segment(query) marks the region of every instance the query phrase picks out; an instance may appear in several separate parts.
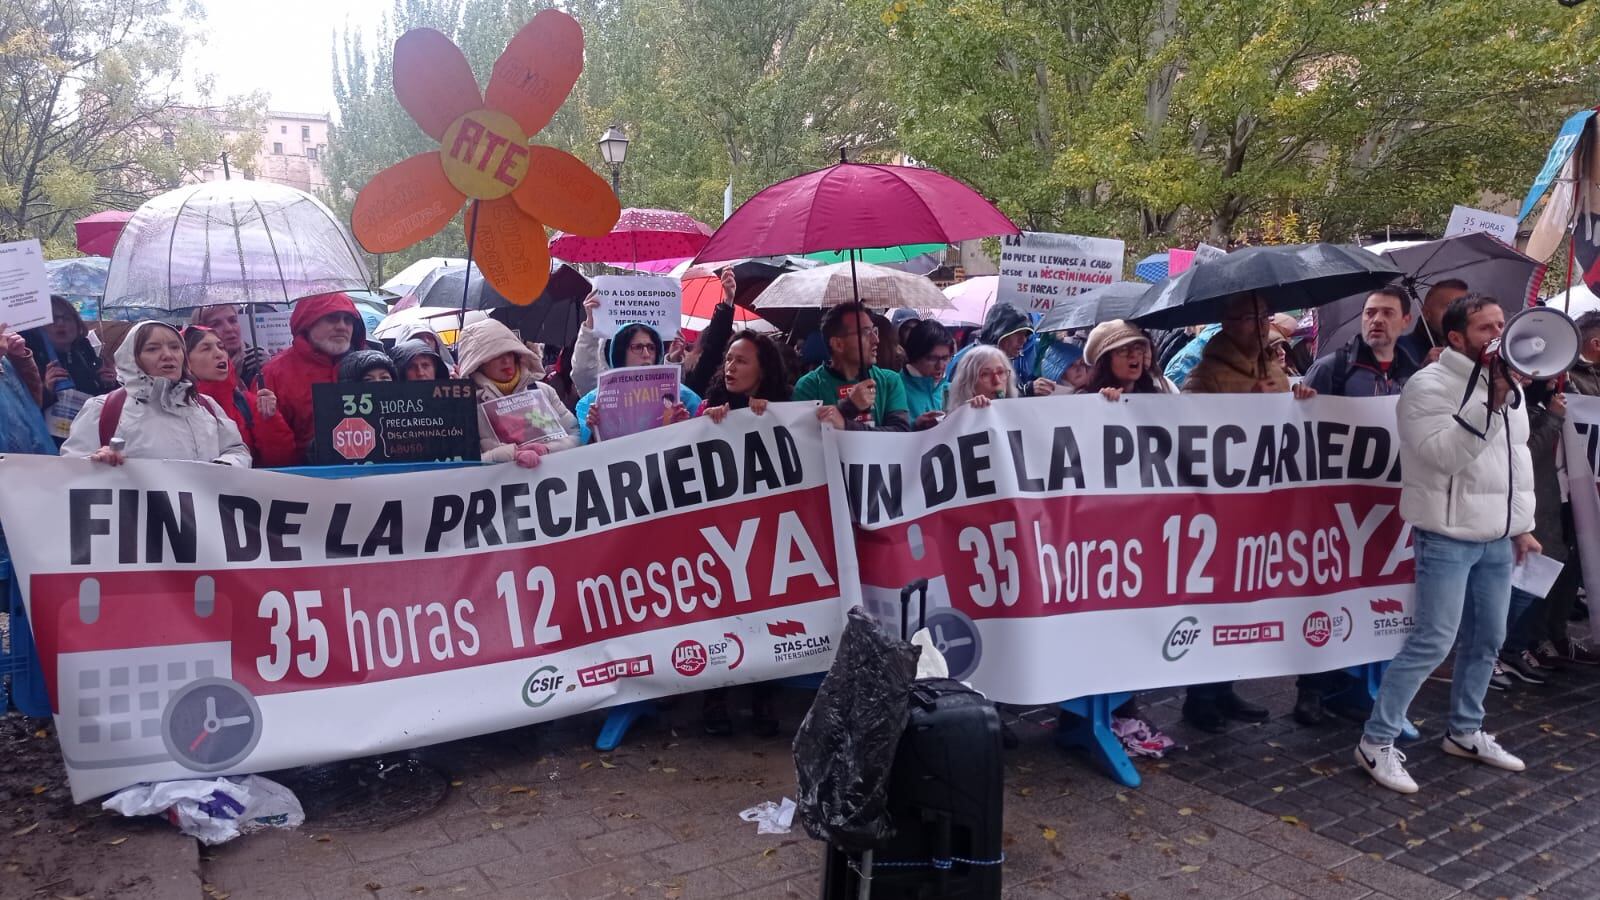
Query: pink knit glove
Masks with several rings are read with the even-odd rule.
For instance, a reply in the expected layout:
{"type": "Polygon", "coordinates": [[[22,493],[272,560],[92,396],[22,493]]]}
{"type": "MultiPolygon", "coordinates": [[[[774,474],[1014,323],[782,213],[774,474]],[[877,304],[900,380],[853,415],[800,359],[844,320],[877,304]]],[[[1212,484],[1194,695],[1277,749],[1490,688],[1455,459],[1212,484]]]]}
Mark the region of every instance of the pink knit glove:
{"type": "Polygon", "coordinates": [[[519,446],[514,455],[516,464],[524,468],[536,468],[540,463],[542,456],[546,455],[549,451],[546,445],[534,443],[530,443],[519,446]]]}

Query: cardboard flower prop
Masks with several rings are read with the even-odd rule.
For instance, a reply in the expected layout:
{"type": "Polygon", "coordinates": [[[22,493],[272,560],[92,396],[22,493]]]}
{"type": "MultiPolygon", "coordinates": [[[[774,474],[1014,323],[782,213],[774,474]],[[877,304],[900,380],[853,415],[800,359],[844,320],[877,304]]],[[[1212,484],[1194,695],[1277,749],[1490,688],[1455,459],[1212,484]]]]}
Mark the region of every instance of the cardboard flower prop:
{"type": "Polygon", "coordinates": [[[563,12],[546,9],[522,28],[495,63],[486,92],[481,94],[464,54],[443,34],[431,29],[412,29],[395,41],[394,86],[397,99],[423,131],[440,142],[440,149],[419,154],[383,170],[359,192],[352,215],[352,232],[369,253],[396,252],[437,234],[471,199],[466,225],[470,252],[489,283],[513,303],[529,304],[539,297],[549,277],[550,261],[546,225],[570,233],[598,237],[608,233],[620,215],[619,203],[606,181],[570,153],[529,143],[529,138],[547,125],[569,94],[582,69],[583,37],[578,21],[563,12]]]}

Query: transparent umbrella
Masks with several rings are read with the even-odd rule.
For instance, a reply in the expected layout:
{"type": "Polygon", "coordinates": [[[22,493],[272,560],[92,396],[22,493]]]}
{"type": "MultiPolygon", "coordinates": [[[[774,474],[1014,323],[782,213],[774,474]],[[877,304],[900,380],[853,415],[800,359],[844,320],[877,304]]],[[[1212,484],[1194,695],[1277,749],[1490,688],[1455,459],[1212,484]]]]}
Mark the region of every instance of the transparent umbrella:
{"type": "Polygon", "coordinates": [[[141,206],[125,226],[111,261],[103,306],[171,311],[214,304],[283,304],[309,295],[367,288],[370,278],[366,265],[344,225],[318,200],[293,188],[264,182],[240,180],[188,186],[158,196],[141,206]]]}

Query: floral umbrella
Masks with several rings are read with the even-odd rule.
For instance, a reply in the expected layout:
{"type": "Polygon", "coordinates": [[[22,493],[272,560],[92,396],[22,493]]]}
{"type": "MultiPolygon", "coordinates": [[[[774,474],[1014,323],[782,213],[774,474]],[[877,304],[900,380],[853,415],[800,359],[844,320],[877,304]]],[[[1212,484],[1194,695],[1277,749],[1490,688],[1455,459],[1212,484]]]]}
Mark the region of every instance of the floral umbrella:
{"type": "Polygon", "coordinates": [[[374,254],[400,251],[441,231],[468,199],[472,201],[467,219],[468,257],[479,265],[490,284],[513,303],[529,304],[539,297],[550,275],[550,257],[546,225],[575,235],[607,235],[621,212],[609,184],[571,153],[527,142],[547,125],[570,93],[583,66],[583,33],[577,21],[565,13],[546,8],[519,30],[493,67],[487,91],[481,94],[465,56],[443,33],[427,28],[409,30],[396,41],[393,78],[396,97],[423,131],[440,142],[440,149],[412,156],[380,172],[359,192],[352,215],[352,229],[363,247],[374,254]]]}

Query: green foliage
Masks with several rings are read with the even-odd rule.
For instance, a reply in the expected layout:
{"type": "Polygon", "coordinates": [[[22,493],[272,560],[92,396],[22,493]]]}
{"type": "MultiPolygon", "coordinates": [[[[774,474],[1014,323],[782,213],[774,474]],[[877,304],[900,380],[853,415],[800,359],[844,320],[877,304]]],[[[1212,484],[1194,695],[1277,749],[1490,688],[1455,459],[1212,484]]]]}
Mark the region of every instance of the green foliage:
{"type": "Polygon", "coordinates": [[[178,79],[189,25],[199,14],[189,3],[176,10],[171,0],[11,0],[0,7],[0,238],[39,237],[52,254],[71,253],[73,220],[106,208],[131,208],[215,159],[230,142],[248,146],[265,106],[260,97],[198,107],[178,103],[178,79]]]}

